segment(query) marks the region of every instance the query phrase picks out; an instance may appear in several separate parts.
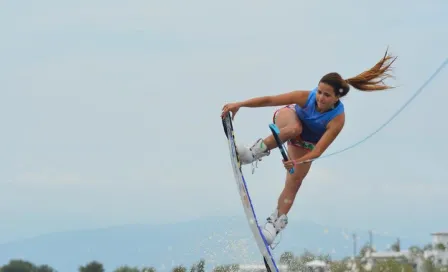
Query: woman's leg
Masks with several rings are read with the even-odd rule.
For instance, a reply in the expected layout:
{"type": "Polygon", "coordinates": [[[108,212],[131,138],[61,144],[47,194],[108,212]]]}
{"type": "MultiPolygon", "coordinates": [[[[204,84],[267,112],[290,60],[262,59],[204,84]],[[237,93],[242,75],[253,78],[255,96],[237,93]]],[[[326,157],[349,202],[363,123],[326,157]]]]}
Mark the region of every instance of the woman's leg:
{"type": "MultiPolygon", "coordinates": [[[[304,164],[300,164],[295,166],[293,175],[286,171],[286,180],[284,188],[278,199],[278,205],[277,207],[279,215],[288,214],[294,202],[297,193],[301,186],[303,180],[308,173],[312,163],[308,163],[304,164]]],[[[291,159],[295,160],[305,155],[309,150],[290,144],[288,147],[288,153],[291,159]]]]}
{"type": "MultiPolygon", "coordinates": [[[[285,229],[288,223],[288,214],[295,200],[297,193],[301,186],[303,180],[308,173],[312,163],[306,163],[295,166],[293,175],[288,172],[290,171],[286,171],[286,180],[285,185],[278,199],[277,209],[267,218],[266,223],[262,231],[268,244],[272,244],[278,234],[284,229],[285,229]]],[[[306,154],[309,150],[290,144],[288,146],[288,154],[291,159],[297,159],[306,154]]]]}
{"type": "MultiPolygon", "coordinates": [[[[272,244],[278,233],[286,227],[288,223],[288,219],[287,215],[293,204],[298,191],[301,186],[303,180],[308,173],[311,166],[311,162],[306,164],[299,164],[294,169],[294,173],[290,175],[289,171],[286,171],[286,178],[285,185],[278,199],[277,207],[270,217],[268,217],[263,232],[268,244],[272,244]]],[[[283,132],[289,133],[287,137],[281,139],[282,141],[298,138],[301,133],[302,129],[301,123],[292,109],[283,109],[278,112],[274,120],[277,126],[283,128],[283,132]],[[290,115],[291,111],[294,115],[290,115]]],[[[294,160],[298,159],[310,151],[298,145],[288,143],[288,152],[289,158],[294,160]]],[[[275,140],[267,137],[264,141],[268,146],[271,140],[273,140],[275,145],[275,140]]]]}
{"type": "MultiPolygon", "coordinates": [[[[296,114],[294,108],[289,107],[285,107],[276,111],[274,115],[274,121],[280,131],[279,137],[282,143],[290,139],[296,138],[301,134],[302,128],[301,123],[296,114]]],[[[240,160],[242,164],[249,164],[255,161],[260,159],[265,156],[269,155],[270,151],[278,146],[272,134],[264,139],[260,139],[251,146],[253,147],[246,147],[241,145],[237,145],[237,148],[239,155],[240,160]]]]}
{"type": "MultiPolygon", "coordinates": [[[[294,108],[286,107],[278,110],[274,115],[274,122],[280,130],[279,137],[282,144],[288,140],[298,137],[302,131],[302,126],[300,121],[298,118],[294,108]]],[[[273,135],[270,135],[263,140],[264,144],[266,145],[268,150],[271,150],[277,147],[277,144],[273,135]]]]}

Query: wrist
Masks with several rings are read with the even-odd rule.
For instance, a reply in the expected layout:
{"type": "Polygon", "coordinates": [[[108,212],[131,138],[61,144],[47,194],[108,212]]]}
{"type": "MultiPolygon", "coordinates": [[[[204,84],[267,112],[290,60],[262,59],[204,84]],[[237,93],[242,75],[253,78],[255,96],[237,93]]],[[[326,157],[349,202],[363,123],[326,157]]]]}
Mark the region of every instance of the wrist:
{"type": "Polygon", "coordinates": [[[239,107],[237,108],[246,107],[245,101],[240,101],[242,102],[236,102],[236,105],[239,107]]]}

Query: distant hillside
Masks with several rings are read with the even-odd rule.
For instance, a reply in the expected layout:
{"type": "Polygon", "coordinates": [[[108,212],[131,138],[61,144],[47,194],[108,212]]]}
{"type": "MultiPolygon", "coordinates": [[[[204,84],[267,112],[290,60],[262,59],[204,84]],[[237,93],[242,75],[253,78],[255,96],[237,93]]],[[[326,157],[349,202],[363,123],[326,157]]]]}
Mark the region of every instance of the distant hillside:
{"type": "MultiPolygon", "coordinates": [[[[4,265],[10,258],[21,258],[29,260],[37,264],[47,263],[62,272],[75,272],[79,266],[93,260],[101,261],[108,272],[119,266],[126,264],[136,266],[145,265],[154,266],[160,271],[169,271],[173,265],[183,264],[189,266],[201,258],[205,259],[208,266],[216,264],[235,263],[247,263],[260,262],[260,255],[257,250],[247,223],[244,218],[221,217],[211,217],[177,224],[161,225],[131,225],[112,227],[104,229],[85,230],[50,234],[15,242],[0,245],[0,262],[4,265]]],[[[281,253],[288,250],[298,254],[307,249],[316,253],[320,252],[331,255],[335,259],[350,255],[353,251],[353,245],[351,231],[344,231],[338,228],[322,226],[311,222],[291,222],[274,252],[278,260],[281,253]]],[[[389,244],[395,242],[395,237],[374,235],[374,245],[379,249],[383,249],[389,244]]],[[[367,232],[357,233],[362,237],[358,243],[358,249],[368,241],[367,232]]],[[[417,242],[402,239],[402,249],[417,242]]]]}

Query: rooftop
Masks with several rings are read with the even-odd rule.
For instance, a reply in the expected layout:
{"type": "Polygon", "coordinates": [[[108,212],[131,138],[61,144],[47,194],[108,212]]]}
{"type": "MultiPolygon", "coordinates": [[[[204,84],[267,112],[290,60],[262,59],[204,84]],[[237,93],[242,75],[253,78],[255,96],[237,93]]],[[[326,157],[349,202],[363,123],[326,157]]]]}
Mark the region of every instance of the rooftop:
{"type": "Polygon", "coordinates": [[[448,236],[448,232],[435,232],[430,234],[433,236],[435,235],[440,236],[448,236]]]}

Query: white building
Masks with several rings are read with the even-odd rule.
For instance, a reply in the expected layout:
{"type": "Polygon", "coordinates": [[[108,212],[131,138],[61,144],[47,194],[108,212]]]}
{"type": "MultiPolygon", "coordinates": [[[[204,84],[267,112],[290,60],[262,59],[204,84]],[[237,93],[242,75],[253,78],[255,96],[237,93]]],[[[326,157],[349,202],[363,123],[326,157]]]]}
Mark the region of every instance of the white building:
{"type": "Polygon", "coordinates": [[[448,265],[448,232],[439,232],[435,233],[432,233],[432,249],[424,251],[424,258],[433,258],[435,264],[438,265],[448,265]]]}
{"type": "Polygon", "coordinates": [[[448,232],[439,232],[431,234],[432,238],[432,249],[426,250],[419,257],[413,254],[408,250],[402,250],[398,252],[393,251],[373,252],[368,252],[363,260],[366,269],[371,269],[375,265],[377,261],[381,260],[390,259],[394,259],[398,261],[411,261],[414,265],[415,271],[422,271],[424,259],[432,258],[435,265],[448,265],[448,232]]]}
{"type": "Polygon", "coordinates": [[[431,234],[432,238],[432,241],[433,247],[437,245],[438,244],[443,244],[447,249],[448,247],[448,232],[436,232],[431,234]]]}
{"type": "MultiPolygon", "coordinates": [[[[367,252],[366,256],[363,258],[362,262],[366,270],[371,270],[375,265],[378,261],[380,261],[390,259],[394,259],[394,260],[406,262],[406,260],[410,260],[411,258],[411,253],[407,250],[402,250],[398,252],[393,251],[371,252],[367,252]]],[[[415,260],[415,264],[416,268],[420,263],[420,260],[415,260]]]]}

